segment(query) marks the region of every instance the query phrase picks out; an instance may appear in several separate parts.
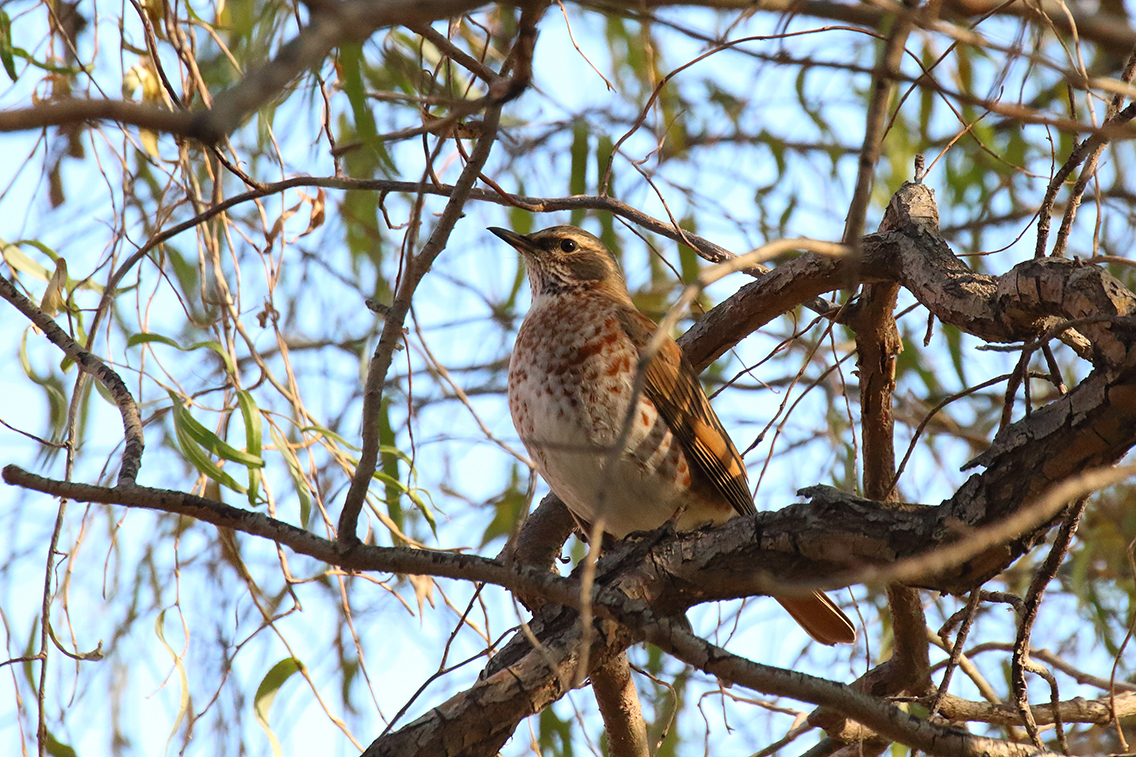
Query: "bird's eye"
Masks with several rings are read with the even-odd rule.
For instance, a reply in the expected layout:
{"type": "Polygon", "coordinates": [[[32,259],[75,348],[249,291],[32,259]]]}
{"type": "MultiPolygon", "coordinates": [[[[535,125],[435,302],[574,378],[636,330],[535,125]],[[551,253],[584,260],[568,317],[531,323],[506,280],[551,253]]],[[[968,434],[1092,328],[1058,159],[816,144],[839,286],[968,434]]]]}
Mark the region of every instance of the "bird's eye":
{"type": "Polygon", "coordinates": [[[576,250],[578,246],[574,240],[570,239],[563,239],[560,243],[560,249],[564,252],[572,252],[576,250]]]}

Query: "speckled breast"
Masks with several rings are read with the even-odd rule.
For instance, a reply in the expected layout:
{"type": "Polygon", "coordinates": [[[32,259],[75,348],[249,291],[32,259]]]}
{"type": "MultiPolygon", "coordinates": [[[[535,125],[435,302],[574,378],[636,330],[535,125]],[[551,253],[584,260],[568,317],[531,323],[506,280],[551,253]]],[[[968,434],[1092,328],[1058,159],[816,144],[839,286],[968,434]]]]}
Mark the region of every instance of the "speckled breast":
{"type": "Polygon", "coordinates": [[[627,411],[637,367],[638,352],[621,325],[616,304],[602,297],[578,294],[542,297],[534,303],[520,330],[511,359],[509,378],[509,404],[513,422],[526,448],[547,483],[579,519],[592,523],[602,513],[606,530],[616,536],[660,526],[684,503],[692,479],[685,455],[651,402],[641,396],[630,419],[627,411]],[[628,427],[622,453],[616,458],[614,467],[606,468],[612,447],[621,439],[625,423],[628,427]]]}

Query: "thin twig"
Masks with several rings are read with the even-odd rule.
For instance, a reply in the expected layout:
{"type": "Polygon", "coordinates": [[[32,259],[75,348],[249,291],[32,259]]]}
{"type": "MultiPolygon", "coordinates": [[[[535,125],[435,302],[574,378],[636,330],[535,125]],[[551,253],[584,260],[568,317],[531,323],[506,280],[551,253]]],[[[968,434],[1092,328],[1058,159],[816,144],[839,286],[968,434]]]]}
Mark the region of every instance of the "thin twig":
{"type": "MultiPolygon", "coordinates": [[[[928,707],[930,716],[934,716],[938,711],[941,700],[947,692],[953,672],[963,655],[963,646],[971,628],[981,599],[981,592],[977,588],[971,591],[971,595],[963,612],[962,622],[953,644],[950,648],[950,655],[941,681],[928,707]]],[[[939,634],[945,644],[947,642],[945,633],[939,634]]]]}
{"type": "MultiPolygon", "coordinates": [[[[1071,506],[1045,559],[1035,574],[1024,602],[1011,662],[1011,682],[1017,708],[1021,714],[1028,734],[1036,745],[1041,746],[1037,725],[1029,707],[1025,677],[1026,670],[1043,675],[1050,684],[1052,700],[1056,703],[1059,699],[1056,681],[1047,671],[1030,661],[1030,636],[1046,586],[1053,580],[1061,563],[1065,557],[1077,527],[1084,512],[1087,496],[1081,496],[1071,506]]],[[[1057,738],[1063,752],[1068,753],[1063,729],[1056,706],[1054,712],[1057,738]]]]}
{"type": "Polygon", "coordinates": [[[878,59],[873,77],[872,95],[867,108],[864,138],[859,157],[857,177],[846,220],[842,243],[854,247],[859,245],[865,228],[865,217],[871,197],[876,168],[881,154],[885,123],[888,115],[888,105],[895,88],[896,80],[904,55],[906,42],[913,24],[913,15],[909,12],[899,12],[894,18],[890,33],[878,59]]]}
{"type": "Polygon", "coordinates": [[[460,218],[469,193],[495,142],[501,106],[497,105],[487,109],[483,125],[483,132],[458,180],[437,225],[419,253],[408,252],[408,265],[393,304],[384,321],[384,326],[369,367],[364,393],[362,444],[358,463],[338,521],[338,539],[344,543],[357,542],[356,525],[378,459],[379,437],[376,420],[380,411],[385,378],[390,366],[395,346],[401,342],[404,323],[418,285],[446,244],[453,227],[460,218]]]}

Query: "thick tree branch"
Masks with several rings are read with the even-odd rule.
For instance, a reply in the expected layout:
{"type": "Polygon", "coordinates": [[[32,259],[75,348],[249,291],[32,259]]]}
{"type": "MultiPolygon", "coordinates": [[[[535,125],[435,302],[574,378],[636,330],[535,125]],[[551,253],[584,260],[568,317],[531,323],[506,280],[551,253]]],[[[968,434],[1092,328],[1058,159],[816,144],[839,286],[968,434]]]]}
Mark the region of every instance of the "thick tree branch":
{"type": "MultiPolygon", "coordinates": [[[[947,694],[941,700],[939,710],[943,716],[955,721],[982,722],[1005,726],[1022,724],[1022,719],[1016,705],[969,701],[947,694]]],[[[1060,716],[1061,723],[1091,723],[1108,726],[1113,720],[1109,699],[1088,700],[1078,698],[1058,703],[1056,715],[1060,716]]],[[[1115,698],[1116,716],[1121,719],[1136,716],[1136,694],[1121,694],[1115,698]]],[[[1030,706],[1032,717],[1036,725],[1049,725],[1055,723],[1055,713],[1052,704],[1030,706]]]]}
{"type": "Polygon", "coordinates": [[[894,230],[864,237],[861,258],[829,258],[807,253],[750,283],[702,317],[680,340],[697,368],[707,365],[758,328],[798,304],[826,292],[859,283],[895,282],[907,289],[940,320],[983,339],[996,342],[1029,342],[1062,321],[1100,315],[1101,319],[1078,327],[1083,358],[1119,366],[1130,351],[1136,329],[1124,319],[1136,312],[1136,296],[1104,269],[1068,260],[1028,260],[998,277],[973,272],[955,256],[937,231],[938,216],[931,190],[923,185],[908,183],[897,192],[888,210],[900,220],[894,230]]]}
{"type": "Polygon", "coordinates": [[[650,753],[645,723],[627,655],[624,651],[605,665],[592,671],[590,678],[593,690],[608,738],[608,752],[614,757],[648,757],[650,753]]]}
{"type": "MultiPolygon", "coordinates": [[[[961,562],[944,563],[912,576],[919,585],[950,592],[966,591],[999,572],[1038,542],[1060,506],[1045,502],[1045,492],[1090,470],[1111,466],[1136,443],[1136,334],[1121,319],[1132,311],[1133,295],[1097,268],[1060,261],[1030,262],[997,279],[975,275],[958,262],[934,232],[933,207],[920,199],[921,189],[910,189],[894,211],[911,222],[866,239],[865,250],[878,243],[878,256],[866,254],[859,271],[848,268],[844,273],[903,283],[930,307],[979,335],[1032,339],[1051,317],[1091,317],[1097,321],[1076,327],[1094,341],[1095,371],[1068,394],[1006,428],[972,465],[985,466],[939,507],[874,502],[812,489],[813,502],[733,521],[717,529],[664,539],[651,535],[617,544],[597,565],[596,596],[582,597],[575,580],[469,555],[335,543],[262,515],[189,495],[137,487],[94,487],[44,479],[9,465],[3,475],[9,483],[83,501],[114,503],[182,514],[266,538],[345,569],[416,573],[488,582],[553,603],[542,609],[531,627],[541,646],[534,652],[524,635],[507,647],[490,666],[483,681],[418,722],[384,738],[383,743],[432,744],[465,753],[489,753],[521,719],[562,695],[575,679],[581,644],[575,608],[591,601],[597,625],[589,635],[591,669],[607,664],[641,633],[659,639],[655,618],[681,612],[695,603],[730,597],[809,590],[842,574],[847,581],[882,575],[900,560],[919,561],[937,545],[962,544],[1007,520],[1036,500],[1055,508],[1026,526],[984,542],[961,562]]],[[[794,675],[782,671],[765,683],[743,664],[740,682],[834,708],[882,734],[942,754],[969,754],[975,742],[920,721],[897,720],[889,706],[835,684],[790,686],[794,675]]],[[[689,661],[709,650],[682,637],[675,648],[689,661]]]]}
{"type": "MultiPolygon", "coordinates": [[[[851,544],[850,533],[896,539],[890,554],[917,531],[918,521],[948,508],[886,507],[848,497],[836,510],[821,502],[821,510],[802,520],[804,506],[734,520],[718,529],[661,540],[654,536],[623,541],[602,558],[597,570],[596,624],[588,657],[597,666],[605,665],[634,640],[629,629],[646,628],[658,612],[681,611],[690,604],[710,598],[732,579],[732,589],[753,593],[752,565],[776,566],[780,575],[797,575],[808,562],[770,547],[795,552],[798,547],[810,548],[808,534],[819,524],[832,524],[837,512],[861,515],[858,529],[843,531],[829,543],[851,544]],[[742,565],[724,572],[732,557],[719,550],[749,551],[742,565]]],[[[373,745],[373,754],[397,754],[403,748],[426,749],[435,754],[490,754],[522,718],[546,705],[569,689],[579,660],[579,625],[576,613],[553,603],[542,609],[532,626],[541,646],[534,652],[525,636],[520,636],[495,659],[482,682],[407,727],[373,745]]],[[[517,592],[538,593],[566,607],[580,606],[578,584],[541,571],[512,567],[469,555],[358,545],[349,548],[262,515],[183,494],[134,487],[115,489],[49,481],[9,466],[3,472],[8,482],[85,501],[102,501],[176,512],[281,542],[294,550],[355,570],[414,572],[497,583],[517,592]]],[[[912,744],[925,743],[930,726],[941,749],[934,754],[968,754],[972,744],[917,720],[921,731],[905,731],[909,716],[894,714],[888,705],[827,681],[819,690],[814,679],[802,679],[792,672],[761,668],[763,677],[739,679],[742,684],[831,707],[887,736],[912,744]],[[848,697],[865,697],[852,707],[848,697]]],[[[815,563],[805,576],[823,573],[815,563]]],[[[786,586],[765,575],[765,584],[786,586]]]]}
{"type": "MultiPolygon", "coordinates": [[[[530,635],[540,646],[534,650],[525,633],[519,633],[494,659],[473,687],[432,708],[418,719],[397,731],[380,737],[364,751],[363,757],[424,755],[449,756],[494,755],[523,719],[544,709],[571,689],[580,659],[581,629],[577,613],[551,604],[541,609],[529,624],[530,635]]],[[[588,658],[594,670],[607,664],[633,641],[627,629],[612,621],[601,619],[596,621],[597,628],[588,658]]]]}
{"type": "MultiPolygon", "coordinates": [[[[608,737],[608,751],[615,757],[648,757],[649,752],[646,727],[628,659],[625,653],[620,653],[603,666],[592,670],[590,677],[593,691],[608,737]]],[[[569,511],[555,495],[549,494],[533,514],[524,520],[515,538],[511,538],[498,558],[536,569],[552,569],[562,546],[576,526],[576,522],[569,511]]],[[[543,597],[527,596],[517,596],[531,611],[545,604],[543,597]]]]}
{"type": "MultiPolygon", "coordinates": [[[[845,322],[855,331],[861,408],[863,491],[869,498],[880,501],[897,501],[894,443],[893,395],[895,387],[896,359],[902,347],[894,315],[899,286],[893,283],[864,284],[860,297],[846,313],[845,322]]],[[[895,696],[908,690],[917,695],[924,693],[930,681],[930,665],[925,630],[926,622],[918,590],[894,582],[886,587],[888,606],[892,616],[894,647],[890,658],[864,674],[852,685],[855,689],[877,697],[895,696]]],[[[833,743],[872,741],[872,752],[880,752],[887,742],[837,713],[821,708],[810,715],[809,722],[825,729],[833,743]]],[[[862,229],[864,209],[854,204],[845,229],[862,229]]],[[[879,229],[887,232],[902,221],[893,214],[887,214],[879,229]]],[[[881,128],[884,109],[882,90],[878,88],[874,96],[879,99],[876,128],[881,128]]],[[[865,170],[865,157],[878,156],[878,144],[873,154],[866,140],[861,159],[861,179],[865,170]]],[[[886,60],[895,38],[894,34],[884,53],[886,60]]],[[[870,191],[869,182],[858,186],[858,190],[870,191]]],[[[890,83],[882,78],[877,85],[890,83]]],[[[869,132],[874,122],[870,114],[869,132]]],[[[899,33],[905,40],[906,30],[899,33]]]]}

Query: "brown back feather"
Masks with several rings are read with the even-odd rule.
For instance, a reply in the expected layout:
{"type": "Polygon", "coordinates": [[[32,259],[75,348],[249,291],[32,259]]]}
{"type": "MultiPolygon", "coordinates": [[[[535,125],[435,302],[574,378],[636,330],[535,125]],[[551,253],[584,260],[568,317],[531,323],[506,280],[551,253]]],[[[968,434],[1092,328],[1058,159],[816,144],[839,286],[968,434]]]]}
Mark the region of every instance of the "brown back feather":
{"type": "MultiPolygon", "coordinates": [[[[674,340],[667,336],[648,364],[645,374],[644,394],[655,406],[678,441],[692,466],[739,514],[751,514],[757,512],[749,488],[744,462],[705,396],[693,368],[674,340]]],[[[623,308],[619,313],[621,325],[642,356],[657,327],[653,321],[632,308],[623,308]]]]}

